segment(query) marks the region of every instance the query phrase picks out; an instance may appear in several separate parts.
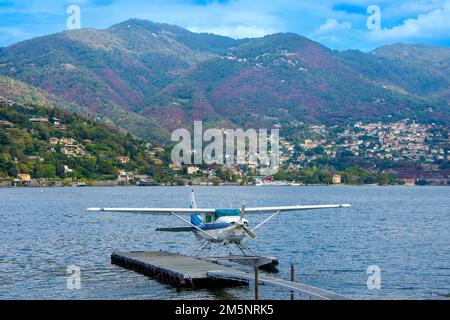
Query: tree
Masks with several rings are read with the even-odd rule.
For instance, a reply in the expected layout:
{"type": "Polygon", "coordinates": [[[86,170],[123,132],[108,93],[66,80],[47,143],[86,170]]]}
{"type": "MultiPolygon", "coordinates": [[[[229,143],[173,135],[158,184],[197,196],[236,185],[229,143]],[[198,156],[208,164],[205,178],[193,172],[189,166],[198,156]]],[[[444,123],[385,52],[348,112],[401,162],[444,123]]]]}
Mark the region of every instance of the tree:
{"type": "Polygon", "coordinates": [[[6,167],[6,169],[8,176],[12,177],[16,177],[19,172],[18,169],[17,165],[16,165],[12,162],[7,162],[6,167]]]}
{"type": "Polygon", "coordinates": [[[35,170],[36,178],[55,178],[56,176],[56,170],[54,165],[50,164],[37,164],[35,170]]]}
{"type": "Polygon", "coordinates": [[[0,145],[9,145],[11,142],[10,138],[8,137],[10,136],[5,133],[6,132],[0,131],[0,145]]]}
{"type": "Polygon", "coordinates": [[[391,175],[384,173],[379,173],[376,177],[376,182],[380,185],[387,185],[394,184],[395,182],[395,178],[391,175]]]}
{"type": "Polygon", "coordinates": [[[430,184],[428,181],[424,180],[417,180],[416,183],[416,185],[421,186],[426,186],[430,184]]]}
{"type": "Polygon", "coordinates": [[[332,184],[333,182],[333,176],[328,171],[322,170],[320,170],[318,176],[319,174],[319,179],[321,183],[326,184],[332,184]]]}

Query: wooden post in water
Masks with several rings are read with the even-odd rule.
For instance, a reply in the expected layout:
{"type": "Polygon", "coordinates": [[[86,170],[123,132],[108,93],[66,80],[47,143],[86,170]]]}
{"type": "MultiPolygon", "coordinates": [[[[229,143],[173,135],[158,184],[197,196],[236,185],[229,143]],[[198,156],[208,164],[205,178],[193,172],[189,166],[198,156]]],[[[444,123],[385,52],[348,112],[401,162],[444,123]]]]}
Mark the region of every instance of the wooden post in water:
{"type": "MultiPolygon", "coordinates": [[[[291,266],[291,282],[295,282],[295,267],[292,263],[291,266]]],[[[291,300],[295,300],[295,295],[294,291],[291,291],[291,300]]]]}
{"type": "Polygon", "coordinates": [[[259,290],[258,286],[259,282],[259,272],[258,267],[255,266],[254,270],[255,272],[255,300],[259,300],[259,294],[258,290],[259,290]]]}

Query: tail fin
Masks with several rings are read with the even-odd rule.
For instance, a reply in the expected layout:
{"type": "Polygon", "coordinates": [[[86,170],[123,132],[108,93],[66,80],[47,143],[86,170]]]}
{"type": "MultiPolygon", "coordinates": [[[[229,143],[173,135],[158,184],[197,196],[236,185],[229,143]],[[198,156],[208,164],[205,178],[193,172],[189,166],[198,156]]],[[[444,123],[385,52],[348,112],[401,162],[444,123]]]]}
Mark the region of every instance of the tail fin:
{"type": "MultiPolygon", "coordinates": [[[[192,214],[191,217],[191,223],[195,226],[199,226],[203,223],[201,215],[197,214],[192,214]]],[[[194,209],[198,207],[197,206],[195,198],[195,193],[193,189],[192,188],[191,197],[191,201],[189,207],[194,209]]]]}
{"type": "Polygon", "coordinates": [[[197,208],[197,206],[195,198],[195,193],[193,189],[192,188],[191,197],[190,208],[197,208]]]}

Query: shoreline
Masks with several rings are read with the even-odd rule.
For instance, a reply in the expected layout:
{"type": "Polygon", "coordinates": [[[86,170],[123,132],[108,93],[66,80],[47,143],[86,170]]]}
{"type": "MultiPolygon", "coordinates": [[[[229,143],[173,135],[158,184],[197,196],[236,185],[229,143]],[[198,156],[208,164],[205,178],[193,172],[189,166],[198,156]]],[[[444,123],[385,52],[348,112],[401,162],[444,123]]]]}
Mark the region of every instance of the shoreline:
{"type": "Polygon", "coordinates": [[[67,188],[140,188],[145,187],[149,188],[162,187],[253,187],[257,188],[276,187],[292,187],[290,188],[299,187],[375,187],[408,187],[406,188],[415,187],[449,187],[450,185],[446,184],[415,185],[393,184],[389,185],[367,184],[315,184],[293,185],[270,185],[258,186],[253,184],[243,185],[239,184],[225,183],[226,184],[213,185],[215,184],[171,185],[163,184],[147,186],[109,184],[87,185],[74,185],[70,186],[52,185],[15,185],[17,186],[0,185],[0,189],[31,189],[48,188],[52,189],[67,188]]]}

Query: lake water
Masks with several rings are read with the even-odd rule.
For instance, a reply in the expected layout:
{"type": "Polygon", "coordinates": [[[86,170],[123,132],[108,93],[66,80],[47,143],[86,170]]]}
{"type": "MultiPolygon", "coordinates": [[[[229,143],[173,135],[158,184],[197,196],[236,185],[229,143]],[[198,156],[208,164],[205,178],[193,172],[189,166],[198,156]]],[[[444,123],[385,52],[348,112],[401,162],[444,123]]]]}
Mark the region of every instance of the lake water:
{"type": "MultiPolygon", "coordinates": [[[[210,207],[238,207],[244,199],[248,206],[349,203],[354,207],[344,210],[328,210],[285,213],[270,221],[257,232],[261,240],[246,243],[261,254],[277,256],[280,262],[278,276],[288,280],[290,264],[296,264],[298,281],[334,291],[354,299],[444,299],[450,292],[450,188],[446,187],[195,187],[198,205],[210,207]],[[375,264],[381,268],[381,289],[369,290],[367,286],[367,267],[375,264]]],[[[148,250],[167,250],[190,255],[199,243],[190,233],[154,233],[156,226],[180,226],[177,220],[168,216],[87,213],[85,209],[89,207],[118,206],[138,206],[185,207],[189,201],[190,189],[186,187],[130,187],[126,188],[84,188],[0,189],[0,299],[253,299],[252,286],[217,290],[178,290],[128,270],[110,264],[110,255],[113,251],[148,250]],[[67,289],[67,268],[70,264],[81,268],[81,290],[67,289]]],[[[263,285],[260,298],[289,299],[289,293],[263,285]]],[[[247,217],[254,226],[268,216],[256,214],[247,217]]]]}

